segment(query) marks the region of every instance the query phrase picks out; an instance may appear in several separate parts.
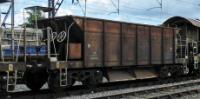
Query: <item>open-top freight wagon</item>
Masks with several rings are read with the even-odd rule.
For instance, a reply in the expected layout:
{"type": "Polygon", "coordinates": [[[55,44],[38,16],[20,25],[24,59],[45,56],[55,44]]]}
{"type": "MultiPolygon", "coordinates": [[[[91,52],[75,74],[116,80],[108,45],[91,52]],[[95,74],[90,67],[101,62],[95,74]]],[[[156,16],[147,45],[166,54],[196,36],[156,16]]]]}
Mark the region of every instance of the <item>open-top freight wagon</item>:
{"type": "MultiPolygon", "coordinates": [[[[51,89],[55,89],[61,86],[72,86],[77,81],[87,85],[112,82],[154,78],[159,77],[166,77],[186,75],[190,73],[193,74],[199,72],[198,63],[198,40],[191,38],[191,34],[186,37],[191,39],[189,40],[182,39],[180,35],[185,33],[180,33],[178,29],[166,27],[148,25],[131,23],[122,22],[107,20],[84,17],[72,16],[65,16],[61,17],[39,20],[39,27],[44,31],[44,37],[43,39],[46,43],[47,55],[37,59],[35,58],[25,63],[23,71],[24,71],[23,81],[25,81],[28,87],[34,90],[40,89],[44,83],[48,82],[49,88],[51,89]]],[[[10,64],[6,67],[10,68],[10,64]]]]}

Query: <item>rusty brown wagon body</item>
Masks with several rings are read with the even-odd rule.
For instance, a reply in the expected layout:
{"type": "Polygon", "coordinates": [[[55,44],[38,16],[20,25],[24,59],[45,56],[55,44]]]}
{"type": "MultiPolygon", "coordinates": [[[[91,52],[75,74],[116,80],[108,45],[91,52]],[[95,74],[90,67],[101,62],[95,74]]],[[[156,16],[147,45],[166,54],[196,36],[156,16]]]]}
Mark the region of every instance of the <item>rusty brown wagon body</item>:
{"type": "MultiPolygon", "coordinates": [[[[129,23],[98,19],[90,18],[86,18],[74,16],[69,16],[65,17],[58,18],[45,20],[41,21],[41,26],[46,27],[52,27],[54,31],[59,32],[66,30],[71,23],[75,22],[71,29],[69,33],[69,43],[75,43],[79,44],[82,48],[82,50],[69,51],[69,55],[77,55],[74,53],[83,53],[81,57],[84,64],[79,68],[86,67],[100,67],[104,66],[108,67],[117,66],[150,66],[158,64],[175,64],[175,43],[176,29],[156,26],[129,23]]],[[[61,42],[63,43],[58,43],[57,52],[59,52],[59,46],[64,46],[67,44],[61,44],[67,42],[61,42]]],[[[69,46],[69,49],[75,49],[75,46],[69,46]]],[[[79,50],[78,46],[77,47],[79,50]]],[[[63,53],[65,52],[60,52],[63,53]]]]}
{"type": "Polygon", "coordinates": [[[139,78],[157,77],[155,67],[160,66],[176,64],[175,54],[175,43],[176,29],[172,28],[168,28],[157,26],[130,23],[99,19],[91,18],[87,18],[75,16],[66,16],[64,17],[60,17],[51,19],[41,20],[40,23],[40,27],[43,28],[51,27],[53,31],[58,32],[65,31],[69,31],[69,45],[75,43],[80,46],[74,47],[75,46],[66,46],[67,40],[63,41],[64,42],[59,43],[55,41],[59,59],[61,61],[66,59],[66,53],[67,47],[69,47],[70,50],[68,54],[69,55],[68,60],[68,68],[82,69],[87,68],[103,68],[107,70],[109,77],[113,76],[115,78],[118,74],[123,76],[128,79],[132,78],[137,79],[138,77],[133,77],[139,75],[140,77],[139,78]],[[127,68],[121,70],[118,68],[127,68]],[[70,25],[73,26],[68,30],[70,25]],[[136,72],[133,76],[132,72],[136,72]],[[110,69],[114,67],[116,69],[110,69]],[[133,67],[133,70],[129,69],[133,67]],[[80,53],[82,53],[80,57],[80,53]],[[130,72],[126,72],[130,70],[130,72]]]}

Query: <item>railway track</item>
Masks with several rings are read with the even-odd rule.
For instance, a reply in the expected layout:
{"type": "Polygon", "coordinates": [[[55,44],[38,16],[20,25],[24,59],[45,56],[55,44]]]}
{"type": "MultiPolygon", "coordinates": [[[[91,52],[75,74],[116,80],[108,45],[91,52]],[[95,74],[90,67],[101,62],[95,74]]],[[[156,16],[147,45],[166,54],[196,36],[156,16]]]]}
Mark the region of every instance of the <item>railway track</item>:
{"type": "Polygon", "coordinates": [[[95,93],[83,95],[81,96],[74,96],[67,98],[69,99],[74,98],[78,99],[99,98],[99,99],[104,98],[114,99],[118,98],[137,99],[145,99],[150,98],[150,99],[162,97],[166,97],[173,98],[174,95],[176,97],[177,93],[179,95],[183,95],[187,92],[191,93],[195,91],[200,89],[200,79],[196,79],[198,80],[192,80],[175,83],[170,83],[161,85],[157,85],[144,87],[135,88],[131,88],[116,90],[107,91],[95,93]]]}
{"type": "Polygon", "coordinates": [[[0,95],[0,99],[89,99],[93,98],[98,99],[139,99],[156,98],[160,98],[165,97],[169,98],[188,95],[196,94],[197,91],[195,91],[200,89],[200,79],[196,77],[190,78],[192,77],[185,77],[181,78],[175,80],[177,81],[172,81],[172,78],[163,80],[156,80],[148,81],[148,83],[144,81],[142,81],[134,82],[122,83],[105,84],[95,87],[97,88],[89,88],[85,86],[83,86],[68,88],[56,93],[53,93],[47,90],[45,90],[38,92],[23,92],[15,93],[0,95]]]}

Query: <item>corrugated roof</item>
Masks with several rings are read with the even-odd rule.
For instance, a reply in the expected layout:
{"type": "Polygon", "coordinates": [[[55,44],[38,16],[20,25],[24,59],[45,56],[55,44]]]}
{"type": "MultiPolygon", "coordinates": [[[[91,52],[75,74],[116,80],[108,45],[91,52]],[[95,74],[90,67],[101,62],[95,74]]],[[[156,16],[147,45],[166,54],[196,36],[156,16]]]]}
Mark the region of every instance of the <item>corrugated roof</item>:
{"type": "Polygon", "coordinates": [[[174,16],[176,17],[172,17],[167,20],[162,24],[165,24],[174,23],[178,21],[183,21],[188,22],[197,27],[200,27],[200,20],[199,19],[195,19],[187,18],[179,16],[174,16]]]}

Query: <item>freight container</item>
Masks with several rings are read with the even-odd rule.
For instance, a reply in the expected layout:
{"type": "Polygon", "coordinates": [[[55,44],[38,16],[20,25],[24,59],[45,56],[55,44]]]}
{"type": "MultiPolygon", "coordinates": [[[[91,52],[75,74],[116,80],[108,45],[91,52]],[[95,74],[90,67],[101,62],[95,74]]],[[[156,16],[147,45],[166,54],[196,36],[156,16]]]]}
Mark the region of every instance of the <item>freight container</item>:
{"type": "MultiPolygon", "coordinates": [[[[67,16],[65,17],[60,17],[52,19],[42,20],[41,21],[40,27],[51,27],[52,31],[58,34],[63,31],[68,31],[69,35],[69,48],[70,50],[68,54],[62,54],[67,52],[66,51],[58,51],[64,47],[59,47],[67,44],[66,39],[62,42],[58,42],[55,40],[57,50],[59,55],[69,55],[69,60],[73,60],[75,56],[80,59],[85,64],[79,67],[89,68],[92,67],[105,67],[134,66],[138,67],[158,65],[165,64],[175,64],[175,39],[176,29],[157,26],[130,23],[114,21],[100,19],[79,17],[75,16],[67,16]],[[80,44],[75,47],[74,43],[80,44]]],[[[64,60],[66,58],[59,58],[60,60],[64,60]]]]}

